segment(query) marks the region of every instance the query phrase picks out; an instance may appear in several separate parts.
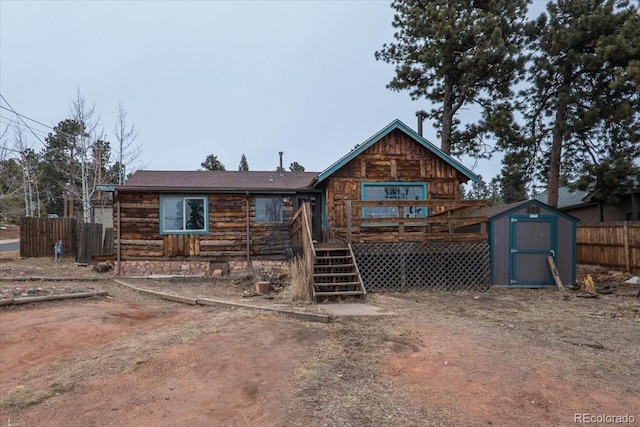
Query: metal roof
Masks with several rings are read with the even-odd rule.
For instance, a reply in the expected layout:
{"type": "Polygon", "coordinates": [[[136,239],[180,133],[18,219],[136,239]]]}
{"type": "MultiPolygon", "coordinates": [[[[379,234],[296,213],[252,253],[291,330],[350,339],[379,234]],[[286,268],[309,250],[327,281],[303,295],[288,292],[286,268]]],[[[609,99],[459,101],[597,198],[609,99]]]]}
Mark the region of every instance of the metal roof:
{"type": "MultiPolygon", "coordinates": [[[[568,187],[563,186],[558,188],[558,209],[562,209],[585,204],[588,203],[584,200],[587,196],[589,194],[585,191],[573,190],[568,187]]],[[[548,198],[548,192],[543,192],[533,197],[533,199],[546,203],[548,198]]]]}

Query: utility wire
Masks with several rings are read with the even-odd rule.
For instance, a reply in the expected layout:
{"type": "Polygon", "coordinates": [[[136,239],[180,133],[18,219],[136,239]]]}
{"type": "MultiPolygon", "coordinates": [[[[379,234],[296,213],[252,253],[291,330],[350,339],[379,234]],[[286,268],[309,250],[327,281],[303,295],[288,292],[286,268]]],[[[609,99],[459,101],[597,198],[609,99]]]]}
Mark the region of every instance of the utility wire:
{"type": "MultiPolygon", "coordinates": [[[[53,129],[52,127],[42,123],[25,115],[18,113],[14,110],[13,109],[9,109],[0,105],[0,109],[5,109],[3,110],[9,111],[18,116],[22,118],[24,118],[40,125],[48,129],[54,130],[53,129]]],[[[9,105],[5,98],[0,94],[0,97],[9,105]]]]}
{"type": "MultiPolygon", "coordinates": [[[[11,117],[4,116],[0,113],[0,123],[1,123],[7,126],[10,126],[16,123],[11,117]]],[[[41,135],[46,137],[49,133],[47,131],[38,129],[39,128],[34,128],[33,130],[41,134],[41,135]]]]}
{"type": "MultiPolygon", "coordinates": [[[[11,108],[7,108],[0,105],[0,109],[3,109],[12,113],[16,115],[25,125],[34,134],[34,130],[25,123],[23,119],[26,119],[38,124],[39,125],[47,128],[47,132],[36,128],[36,130],[42,133],[45,137],[48,136],[49,130],[56,132],[58,134],[64,135],[73,138],[78,135],[68,133],[61,130],[45,124],[41,122],[19,113],[13,109],[6,99],[0,93],[0,98],[11,108]]],[[[43,139],[38,138],[46,148],[47,144],[41,140],[43,139]]],[[[11,124],[9,123],[3,123],[6,124],[11,124]]]]}
{"type": "Polygon", "coordinates": [[[20,114],[16,112],[10,104],[2,94],[0,94],[0,98],[8,105],[10,109],[31,132],[36,138],[37,139],[46,147],[47,145],[33,130],[25,121],[20,114]]]}

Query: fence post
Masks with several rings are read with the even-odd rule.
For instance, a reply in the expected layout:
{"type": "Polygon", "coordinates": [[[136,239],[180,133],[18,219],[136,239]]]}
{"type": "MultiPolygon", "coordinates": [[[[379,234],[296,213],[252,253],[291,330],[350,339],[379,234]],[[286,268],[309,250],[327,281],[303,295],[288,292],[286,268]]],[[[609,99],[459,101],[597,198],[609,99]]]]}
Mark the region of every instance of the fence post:
{"type": "Polygon", "coordinates": [[[631,272],[630,267],[630,249],[628,221],[623,222],[623,236],[624,252],[625,272],[631,272]]]}

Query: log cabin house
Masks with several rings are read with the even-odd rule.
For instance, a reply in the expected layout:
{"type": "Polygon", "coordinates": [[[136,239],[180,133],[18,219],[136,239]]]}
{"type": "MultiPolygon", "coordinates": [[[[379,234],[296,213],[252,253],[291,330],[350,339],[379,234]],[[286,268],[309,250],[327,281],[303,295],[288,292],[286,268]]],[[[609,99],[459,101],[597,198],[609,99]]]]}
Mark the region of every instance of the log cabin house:
{"type": "MultiPolygon", "coordinates": [[[[484,201],[460,200],[460,184],[478,180],[477,175],[396,119],[322,172],[186,171],[137,171],[125,184],[114,188],[114,213],[116,268],[122,274],[201,274],[214,275],[279,266],[296,253],[303,253],[308,262],[314,293],[364,295],[368,279],[372,290],[406,289],[413,276],[434,275],[424,269],[424,257],[437,252],[444,261],[438,261],[439,281],[451,283],[445,271],[452,269],[451,259],[458,263],[469,264],[458,244],[482,244],[481,262],[488,261],[486,230],[473,233],[460,232],[466,225],[485,224],[484,201]],[[378,289],[371,280],[377,276],[397,284],[378,289]],[[402,276],[379,271],[381,263],[402,276]],[[405,267],[397,269],[399,258],[404,259],[405,267]],[[392,248],[374,245],[397,245],[392,248]],[[360,264],[368,266],[364,272],[360,264]]],[[[474,247],[470,252],[477,258],[478,250],[474,247]]]]}

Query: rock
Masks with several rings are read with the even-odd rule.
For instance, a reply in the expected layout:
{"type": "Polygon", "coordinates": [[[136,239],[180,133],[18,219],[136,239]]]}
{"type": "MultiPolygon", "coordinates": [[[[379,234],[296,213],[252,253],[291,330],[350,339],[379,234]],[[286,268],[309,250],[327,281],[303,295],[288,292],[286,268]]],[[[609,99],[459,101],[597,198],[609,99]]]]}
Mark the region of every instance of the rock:
{"type": "Polygon", "coordinates": [[[92,267],[93,270],[99,273],[104,273],[112,270],[113,269],[113,265],[107,262],[102,262],[97,264],[92,267]]]}

